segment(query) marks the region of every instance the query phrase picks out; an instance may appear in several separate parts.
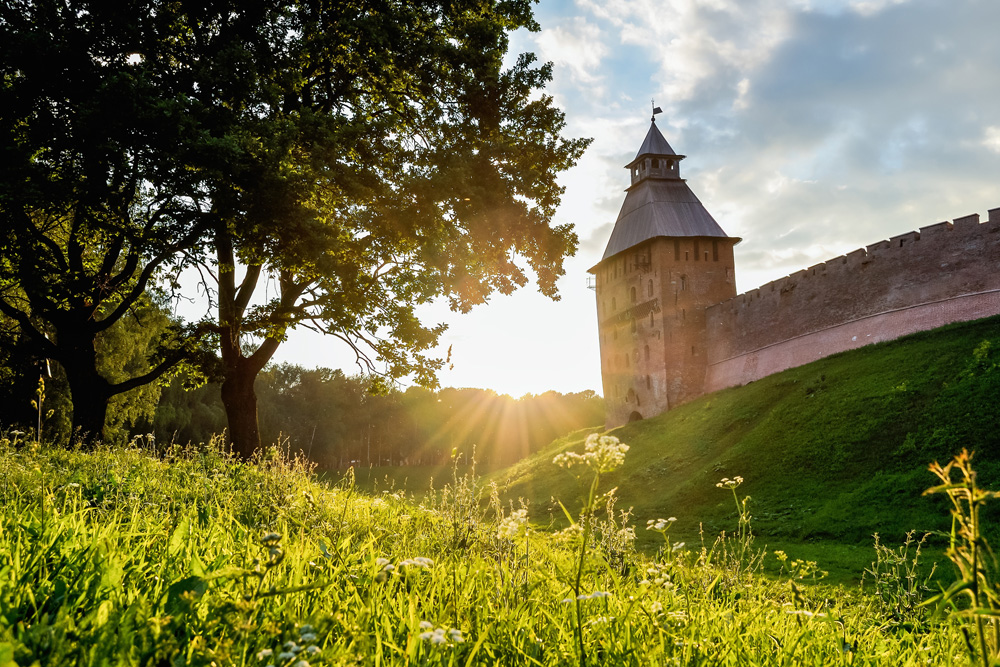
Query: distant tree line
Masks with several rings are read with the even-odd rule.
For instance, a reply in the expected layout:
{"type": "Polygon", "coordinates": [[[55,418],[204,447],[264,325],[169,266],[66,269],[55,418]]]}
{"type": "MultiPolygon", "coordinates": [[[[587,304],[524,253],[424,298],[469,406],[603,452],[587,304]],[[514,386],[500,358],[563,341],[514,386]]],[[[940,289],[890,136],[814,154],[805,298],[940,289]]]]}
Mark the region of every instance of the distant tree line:
{"type": "MultiPolygon", "coordinates": [[[[484,389],[448,388],[435,391],[418,386],[371,395],[369,379],[325,368],[307,369],[296,365],[282,364],[267,366],[257,379],[260,427],[263,442],[281,442],[293,451],[301,451],[324,468],[344,468],[350,465],[428,465],[446,462],[455,451],[468,458],[474,453],[479,463],[493,466],[512,463],[536,451],[570,431],[604,423],[604,400],[593,391],[564,394],[552,391],[515,398],[484,389]]],[[[227,426],[219,386],[211,383],[193,391],[184,391],[178,384],[165,388],[150,427],[158,442],[203,442],[227,426]]]]}
{"type": "MultiPolygon", "coordinates": [[[[256,377],[261,437],[265,444],[281,443],[293,451],[300,451],[324,468],[341,468],[351,465],[425,465],[446,462],[455,450],[486,465],[501,465],[515,462],[572,430],[604,424],[604,399],[591,390],[566,394],[550,391],[517,399],[485,389],[432,389],[416,386],[403,389],[370,375],[350,375],[326,368],[309,369],[292,364],[270,364],[256,377]]],[[[115,396],[108,405],[106,443],[120,445],[137,435],[153,434],[156,445],[203,443],[228,430],[219,378],[181,374],[170,382],[150,383],[115,396]]],[[[0,431],[22,430],[33,438],[40,418],[43,441],[65,445],[73,441],[71,388],[62,365],[19,352],[14,337],[10,349],[0,345],[0,431]]],[[[112,379],[148,369],[148,350],[174,324],[164,301],[148,301],[99,336],[96,347],[99,371],[112,379]]],[[[0,315],[0,338],[15,331],[8,319],[0,315]]]]}

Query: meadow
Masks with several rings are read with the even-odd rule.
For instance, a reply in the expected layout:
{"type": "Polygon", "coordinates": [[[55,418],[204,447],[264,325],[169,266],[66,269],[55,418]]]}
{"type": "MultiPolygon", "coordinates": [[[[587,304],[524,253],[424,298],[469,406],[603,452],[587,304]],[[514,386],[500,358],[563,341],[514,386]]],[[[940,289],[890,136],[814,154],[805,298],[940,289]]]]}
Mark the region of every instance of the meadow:
{"type": "Polygon", "coordinates": [[[995,404],[1000,394],[1000,318],[990,318],[856,350],[710,396],[601,436],[591,428],[568,434],[511,467],[482,470],[459,448],[451,465],[324,470],[274,447],[245,462],[230,456],[218,439],[199,446],[165,446],[149,436],[134,438],[128,446],[68,449],[10,430],[0,440],[0,665],[221,665],[292,667],[339,665],[997,665],[1000,640],[997,564],[987,545],[999,526],[996,495],[1000,470],[995,404]]]}
{"type": "MultiPolygon", "coordinates": [[[[630,453],[615,439],[595,439],[560,454],[558,462],[588,490],[581,505],[566,505],[567,529],[540,531],[532,510],[500,499],[498,490],[471,472],[458,472],[422,496],[387,490],[371,495],[358,492],[349,475],[335,484],[318,483],[309,465],[273,449],[247,464],[233,459],[215,444],[156,452],[155,444],[138,439],[128,447],[87,452],[50,448],[9,433],[0,443],[0,665],[227,665],[291,667],[319,665],[986,665],[998,646],[989,628],[995,571],[980,551],[972,574],[955,570],[952,602],[933,601],[934,592],[914,572],[918,544],[873,547],[866,587],[825,584],[820,564],[759,547],[739,477],[717,481],[710,491],[735,508],[736,520],[723,538],[706,534],[704,542],[681,544],[672,538],[673,517],[633,515],[615,510],[609,479],[630,453]],[[634,548],[637,533],[656,538],[661,547],[646,554],[634,548]],[[763,574],[764,563],[776,566],[776,574],[763,574]]],[[[959,564],[977,547],[976,536],[956,534],[954,557],[959,564]]]]}

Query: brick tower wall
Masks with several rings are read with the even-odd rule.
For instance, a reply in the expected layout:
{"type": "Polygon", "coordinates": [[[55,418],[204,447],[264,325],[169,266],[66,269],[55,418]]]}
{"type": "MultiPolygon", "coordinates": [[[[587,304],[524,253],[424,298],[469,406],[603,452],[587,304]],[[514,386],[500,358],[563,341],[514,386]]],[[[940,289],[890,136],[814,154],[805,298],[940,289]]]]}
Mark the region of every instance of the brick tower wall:
{"type": "Polygon", "coordinates": [[[705,392],[746,383],[779,371],[807,363],[834,353],[955,322],[975,319],[1000,313],[1000,209],[992,209],[987,222],[980,223],[977,214],[911,231],[806,269],[709,307],[706,311],[707,357],[705,392]]]}
{"type": "Polygon", "coordinates": [[[621,425],[636,417],[650,417],[703,393],[707,358],[705,308],[735,295],[733,239],[702,237],[668,238],[660,237],[648,241],[606,260],[595,268],[602,370],[608,429],[621,425]]]}

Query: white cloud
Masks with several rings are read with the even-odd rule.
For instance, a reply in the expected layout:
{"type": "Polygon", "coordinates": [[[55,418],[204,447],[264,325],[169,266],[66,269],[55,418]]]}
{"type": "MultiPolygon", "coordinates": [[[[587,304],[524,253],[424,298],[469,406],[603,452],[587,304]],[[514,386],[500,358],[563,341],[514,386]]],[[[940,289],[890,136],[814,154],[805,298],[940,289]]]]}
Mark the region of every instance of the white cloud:
{"type": "Polygon", "coordinates": [[[588,85],[599,84],[603,78],[602,61],[608,50],[602,41],[602,33],[598,26],[588,22],[584,17],[575,17],[555,27],[542,29],[535,39],[541,59],[545,61],[552,61],[558,67],[566,68],[575,82],[588,85]]]}
{"type": "Polygon", "coordinates": [[[889,7],[904,4],[910,0],[853,0],[848,4],[853,10],[864,16],[868,16],[882,11],[889,7]]]}
{"type": "Polygon", "coordinates": [[[658,67],[659,93],[665,95],[664,108],[682,100],[688,100],[701,93],[703,88],[721,88],[730,99],[729,105],[736,104],[751,82],[745,75],[767,60],[774,49],[786,37],[791,9],[779,0],[660,0],[579,0],[579,6],[617,29],[621,43],[640,47],[650,63],[658,67]]]}
{"type": "Polygon", "coordinates": [[[1000,126],[990,126],[985,129],[983,136],[982,145],[991,151],[1000,154],[1000,126]]]}
{"type": "Polygon", "coordinates": [[[822,13],[832,15],[842,14],[849,11],[865,16],[874,14],[884,10],[889,7],[906,3],[911,0],[790,0],[790,6],[805,11],[822,13]]]}

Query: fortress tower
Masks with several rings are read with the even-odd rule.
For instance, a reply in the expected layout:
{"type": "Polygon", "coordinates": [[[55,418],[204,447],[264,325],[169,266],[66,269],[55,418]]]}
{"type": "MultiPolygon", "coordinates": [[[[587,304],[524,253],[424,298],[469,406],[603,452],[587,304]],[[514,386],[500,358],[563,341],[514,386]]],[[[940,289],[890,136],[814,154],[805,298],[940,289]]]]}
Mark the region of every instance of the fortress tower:
{"type": "Polygon", "coordinates": [[[733,247],[742,239],[727,236],[680,176],[679,162],[686,156],[676,154],[655,125],[655,115],[636,157],[626,166],[632,179],[602,260],[590,269],[596,291],[607,429],[657,414],[704,393],[707,364],[706,308],[736,296],[733,247]]]}

